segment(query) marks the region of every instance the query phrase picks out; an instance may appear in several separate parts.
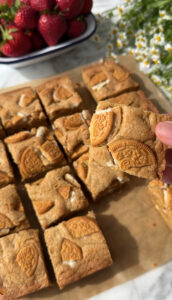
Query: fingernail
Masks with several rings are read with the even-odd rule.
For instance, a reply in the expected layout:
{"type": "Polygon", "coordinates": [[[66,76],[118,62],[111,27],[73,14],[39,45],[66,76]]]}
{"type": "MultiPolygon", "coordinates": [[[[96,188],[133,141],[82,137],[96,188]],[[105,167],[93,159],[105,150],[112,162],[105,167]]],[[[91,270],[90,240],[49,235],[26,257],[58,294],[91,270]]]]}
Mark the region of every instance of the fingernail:
{"type": "Polygon", "coordinates": [[[172,122],[168,121],[164,122],[161,122],[157,124],[156,129],[156,134],[162,137],[162,136],[168,138],[168,139],[172,139],[172,122]]]}

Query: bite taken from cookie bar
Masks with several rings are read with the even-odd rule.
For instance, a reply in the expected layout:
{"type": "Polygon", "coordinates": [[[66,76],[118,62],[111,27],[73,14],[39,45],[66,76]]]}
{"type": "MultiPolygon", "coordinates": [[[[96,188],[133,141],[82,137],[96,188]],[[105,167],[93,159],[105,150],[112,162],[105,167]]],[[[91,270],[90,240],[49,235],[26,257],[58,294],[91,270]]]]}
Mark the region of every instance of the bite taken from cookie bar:
{"type": "Polygon", "coordinates": [[[150,179],[157,179],[162,177],[163,170],[165,169],[165,153],[167,146],[161,143],[155,135],[155,127],[160,122],[172,120],[172,116],[158,114],[148,111],[144,111],[140,108],[130,107],[123,105],[118,105],[104,109],[101,109],[99,105],[98,106],[96,112],[93,116],[90,127],[90,139],[92,147],[101,147],[106,145],[113,158],[114,165],[118,169],[132,175],[150,179]]]}
{"type": "Polygon", "coordinates": [[[172,185],[170,185],[159,180],[153,180],[149,183],[148,188],[149,192],[151,197],[150,198],[152,201],[155,207],[161,215],[164,220],[167,224],[170,230],[172,231],[172,185]]]}
{"type": "Polygon", "coordinates": [[[36,90],[39,96],[48,116],[51,121],[61,116],[73,113],[73,112],[80,111],[82,104],[82,100],[78,93],[75,90],[71,81],[68,76],[61,76],[63,77],[58,77],[43,83],[39,86],[38,86],[36,90]]]}
{"type": "Polygon", "coordinates": [[[53,126],[54,131],[57,138],[63,147],[70,161],[75,159],[84,153],[88,151],[90,143],[90,138],[89,127],[91,119],[91,118],[90,114],[88,110],[83,110],[82,112],[59,118],[54,121],[53,126]]]}
{"type": "Polygon", "coordinates": [[[132,77],[129,71],[125,68],[119,64],[115,63],[112,59],[106,59],[102,62],[97,64],[90,67],[84,68],[82,72],[82,77],[85,85],[88,89],[92,95],[95,101],[98,102],[102,100],[116,96],[129,91],[134,91],[138,89],[139,85],[132,77]]]}
{"type": "Polygon", "coordinates": [[[88,205],[88,202],[83,193],[80,185],[77,181],[73,176],[69,167],[67,166],[62,168],[61,168],[50,171],[41,179],[30,184],[26,184],[26,188],[41,226],[44,229],[75,212],[82,210],[87,209],[88,205]]]}
{"type": "Polygon", "coordinates": [[[46,171],[55,167],[59,167],[66,164],[65,158],[53,136],[49,129],[45,127],[41,127],[35,128],[29,131],[22,131],[6,138],[5,141],[11,154],[14,161],[18,167],[23,180],[33,178],[38,175],[46,171]]]}
{"type": "Polygon", "coordinates": [[[3,125],[8,134],[10,134],[26,129],[30,129],[33,127],[37,127],[42,125],[46,125],[46,117],[42,109],[41,105],[35,92],[30,87],[26,87],[20,89],[0,94],[0,117],[3,125]]]}
{"type": "Polygon", "coordinates": [[[129,181],[128,176],[124,173],[116,169],[113,163],[113,160],[106,146],[100,147],[90,147],[90,151],[84,154],[73,163],[75,169],[77,173],[80,178],[84,183],[91,194],[93,201],[96,201],[101,198],[101,197],[111,193],[116,190],[122,187],[123,184],[129,181]]]}
{"type": "Polygon", "coordinates": [[[104,237],[97,223],[93,212],[89,212],[87,216],[81,216],[73,218],[65,222],[60,223],[58,226],[50,228],[45,231],[45,239],[49,254],[54,270],[57,282],[61,290],[62,289],[69,284],[98,271],[102,269],[112,265],[112,259],[107,245],[104,237]]]}
{"type": "Polygon", "coordinates": [[[0,299],[15,299],[22,296],[26,295],[30,293],[38,291],[49,286],[49,282],[45,266],[40,243],[39,239],[38,230],[24,230],[18,233],[11,234],[7,236],[0,238],[0,299]]]}
{"type": "Polygon", "coordinates": [[[14,182],[14,176],[12,168],[9,160],[8,157],[5,147],[2,141],[0,141],[0,188],[14,182]]]}
{"type": "Polygon", "coordinates": [[[0,237],[8,234],[12,232],[17,232],[21,230],[29,228],[30,226],[25,214],[23,206],[19,195],[16,189],[15,185],[11,184],[7,186],[0,189],[0,237]]]}

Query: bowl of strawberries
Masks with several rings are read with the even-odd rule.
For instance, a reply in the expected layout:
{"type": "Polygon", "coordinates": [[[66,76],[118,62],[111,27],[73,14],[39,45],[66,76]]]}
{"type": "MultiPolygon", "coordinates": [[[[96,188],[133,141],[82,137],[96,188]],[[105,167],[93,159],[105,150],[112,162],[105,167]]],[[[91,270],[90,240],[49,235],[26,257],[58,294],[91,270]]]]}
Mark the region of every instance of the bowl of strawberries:
{"type": "Polygon", "coordinates": [[[91,12],[93,3],[92,0],[0,0],[0,64],[5,64],[14,67],[22,67],[46,60],[62,54],[70,50],[93,35],[96,29],[96,21],[94,16],[91,12]]]}

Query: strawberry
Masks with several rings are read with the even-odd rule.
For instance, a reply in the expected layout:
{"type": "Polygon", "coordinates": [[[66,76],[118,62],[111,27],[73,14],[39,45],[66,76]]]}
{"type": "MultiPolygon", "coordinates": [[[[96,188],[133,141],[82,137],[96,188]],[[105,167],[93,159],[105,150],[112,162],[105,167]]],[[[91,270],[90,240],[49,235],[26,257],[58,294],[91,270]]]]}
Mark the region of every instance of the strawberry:
{"type": "Polygon", "coordinates": [[[32,49],[35,51],[39,50],[45,47],[45,42],[40,34],[36,31],[31,31],[33,32],[29,32],[28,37],[29,35],[32,45],[32,49]]]}
{"type": "Polygon", "coordinates": [[[32,8],[32,7],[28,5],[25,5],[19,9],[15,16],[15,17],[14,21],[17,27],[23,29],[32,29],[36,27],[37,25],[37,17],[36,13],[32,8]]]}
{"type": "Polygon", "coordinates": [[[30,5],[30,0],[20,0],[21,3],[25,5],[30,5]]]}
{"type": "Polygon", "coordinates": [[[31,42],[29,38],[30,37],[27,37],[21,29],[19,29],[15,26],[8,26],[6,31],[1,28],[3,40],[3,43],[1,47],[1,51],[5,56],[12,57],[16,57],[27,54],[31,49],[31,42]]]}
{"type": "Polygon", "coordinates": [[[72,19],[80,15],[81,12],[83,8],[84,4],[84,0],[56,0],[56,1],[61,12],[65,15],[67,19],[72,19]]]}
{"type": "Polygon", "coordinates": [[[86,29],[86,25],[84,21],[79,19],[75,19],[70,21],[69,20],[69,25],[68,29],[67,34],[70,38],[74,38],[81,35],[85,30],[86,29]]]}
{"type": "Polygon", "coordinates": [[[56,45],[61,37],[62,37],[67,30],[67,23],[64,17],[60,15],[56,14],[43,14],[40,18],[38,22],[38,29],[41,34],[48,45],[51,46],[56,45]]]}
{"type": "Polygon", "coordinates": [[[53,9],[53,8],[55,4],[55,0],[30,0],[30,3],[33,9],[36,11],[43,12],[41,11],[49,10],[53,9]]]}
{"type": "Polygon", "coordinates": [[[6,5],[7,4],[10,8],[15,1],[13,0],[0,0],[0,5],[6,5]]]}
{"type": "Polygon", "coordinates": [[[83,8],[81,12],[81,14],[86,14],[90,13],[93,5],[93,0],[85,0],[83,8]]]}

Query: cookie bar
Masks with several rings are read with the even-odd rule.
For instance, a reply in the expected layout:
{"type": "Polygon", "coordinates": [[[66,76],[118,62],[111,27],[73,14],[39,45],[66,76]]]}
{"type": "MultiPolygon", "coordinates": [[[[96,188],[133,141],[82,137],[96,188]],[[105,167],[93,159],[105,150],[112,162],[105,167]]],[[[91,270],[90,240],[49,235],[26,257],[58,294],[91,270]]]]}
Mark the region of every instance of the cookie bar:
{"type": "Polygon", "coordinates": [[[65,164],[65,160],[63,155],[53,136],[49,130],[45,127],[39,127],[38,129],[34,128],[30,131],[22,131],[6,138],[5,141],[12,156],[14,161],[18,167],[23,180],[34,177],[39,174],[45,171],[57,166],[59,167],[65,164]]]}
{"type": "Polygon", "coordinates": [[[95,101],[98,102],[102,100],[116,96],[125,92],[136,90],[138,89],[139,85],[132,77],[129,71],[125,68],[119,64],[115,63],[112,59],[106,59],[102,62],[97,64],[90,67],[84,68],[82,72],[82,76],[84,83],[92,95],[95,101]]]}
{"type": "Polygon", "coordinates": [[[97,110],[92,119],[90,127],[91,136],[90,137],[92,147],[107,145],[108,149],[113,157],[114,165],[120,170],[136,176],[151,179],[162,178],[162,173],[165,167],[165,150],[168,148],[158,140],[155,135],[155,127],[159,122],[172,120],[172,117],[167,115],[162,115],[148,111],[144,111],[140,108],[130,107],[122,105],[117,105],[112,108],[110,107],[104,110],[100,109],[99,104],[97,110]]]}
{"type": "Polygon", "coordinates": [[[69,284],[82,278],[88,275],[96,272],[104,268],[112,265],[112,259],[107,245],[104,237],[96,221],[94,214],[90,211],[87,216],[81,216],[73,218],[65,222],[60,223],[58,226],[50,228],[45,231],[45,239],[49,254],[54,270],[57,282],[61,290],[62,289],[69,284]]]}
{"type": "Polygon", "coordinates": [[[15,185],[11,184],[1,189],[0,190],[0,237],[4,235],[6,235],[12,232],[17,232],[21,230],[29,228],[30,226],[25,214],[23,206],[20,198],[17,192],[15,185]]]}
{"type": "Polygon", "coordinates": [[[11,234],[7,236],[0,238],[0,264],[1,268],[0,275],[0,299],[15,299],[33,292],[40,290],[49,286],[49,282],[46,271],[37,230],[25,230],[18,233],[11,234]]]}
{"type": "Polygon", "coordinates": [[[0,188],[14,182],[14,175],[12,169],[12,168],[8,159],[4,144],[2,143],[4,142],[0,141],[0,188]]]}
{"type": "Polygon", "coordinates": [[[128,176],[124,173],[116,169],[113,163],[112,158],[108,151],[106,145],[101,147],[91,147],[89,151],[76,160],[73,164],[80,179],[84,182],[91,194],[94,201],[95,201],[103,196],[113,192],[121,187],[125,182],[129,181],[128,176]]]}
{"type": "Polygon", "coordinates": [[[80,110],[82,104],[82,100],[79,95],[75,90],[69,77],[65,76],[61,77],[58,77],[49,81],[48,81],[37,87],[37,92],[42,102],[47,114],[50,119],[51,120],[55,120],[54,119],[67,114],[71,114],[72,113],[80,110]]]}
{"type": "Polygon", "coordinates": [[[43,229],[58,221],[58,220],[70,215],[74,212],[84,209],[88,208],[88,202],[84,195],[78,182],[74,178],[71,173],[70,168],[68,166],[53,170],[47,173],[44,178],[30,184],[26,184],[26,188],[34,208],[39,221],[43,229]]]}
{"type": "Polygon", "coordinates": [[[3,125],[8,134],[11,134],[20,131],[24,129],[30,129],[33,127],[37,127],[41,125],[46,125],[46,118],[36,94],[30,87],[25,87],[27,88],[23,88],[5,93],[0,94],[0,117],[3,125]]]}
{"type": "Polygon", "coordinates": [[[84,153],[88,151],[90,142],[89,125],[90,125],[91,117],[89,111],[85,110],[84,110],[80,113],[76,113],[69,116],[59,118],[54,121],[53,126],[54,131],[57,138],[63,147],[66,153],[70,160],[74,160],[75,159],[84,153]]]}
{"type": "Polygon", "coordinates": [[[155,207],[159,212],[168,226],[171,231],[172,231],[172,185],[167,184],[159,180],[154,180],[149,183],[148,188],[151,195],[151,199],[155,207]]]}
{"type": "Polygon", "coordinates": [[[99,109],[105,109],[109,107],[113,107],[113,105],[120,104],[141,108],[142,110],[151,111],[157,113],[158,113],[158,110],[150,100],[149,101],[143,91],[139,90],[137,91],[135,91],[122,94],[121,95],[116,97],[110,98],[99,103],[99,109]]]}

